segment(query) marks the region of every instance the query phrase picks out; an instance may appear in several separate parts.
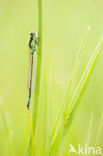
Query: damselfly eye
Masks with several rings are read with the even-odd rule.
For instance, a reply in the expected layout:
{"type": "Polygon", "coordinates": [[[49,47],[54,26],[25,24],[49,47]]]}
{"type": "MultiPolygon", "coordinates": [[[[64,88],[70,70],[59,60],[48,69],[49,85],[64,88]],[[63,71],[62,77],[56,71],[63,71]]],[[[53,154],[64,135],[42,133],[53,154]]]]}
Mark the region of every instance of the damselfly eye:
{"type": "Polygon", "coordinates": [[[31,32],[30,34],[31,36],[35,36],[37,34],[35,32],[31,32]]]}

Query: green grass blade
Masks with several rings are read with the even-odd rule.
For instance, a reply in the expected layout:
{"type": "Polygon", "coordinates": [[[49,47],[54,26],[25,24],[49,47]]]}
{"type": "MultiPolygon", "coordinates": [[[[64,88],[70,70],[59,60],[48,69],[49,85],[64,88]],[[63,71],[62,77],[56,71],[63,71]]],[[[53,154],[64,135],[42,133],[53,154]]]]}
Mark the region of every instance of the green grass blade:
{"type": "Polygon", "coordinates": [[[94,51],[92,56],[91,57],[87,66],[85,70],[79,83],[72,98],[70,105],[67,107],[69,108],[64,111],[67,113],[67,114],[73,110],[75,106],[75,101],[77,101],[79,96],[81,97],[82,93],[84,90],[89,78],[91,73],[93,69],[97,59],[100,53],[102,48],[103,48],[103,35],[100,40],[97,45],[97,46],[94,51]]]}
{"type": "Polygon", "coordinates": [[[74,65],[73,68],[70,78],[69,82],[67,86],[63,100],[59,111],[58,110],[58,114],[56,120],[56,121],[53,128],[50,141],[48,149],[49,149],[55,137],[57,130],[58,130],[61,118],[61,116],[62,116],[65,105],[68,98],[69,93],[73,79],[76,72],[77,68],[79,64],[80,58],[82,54],[83,50],[86,40],[89,30],[88,28],[92,25],[91,24],[94,12],[96,4],[96,2],[95,0],[93,8],[91,12],[87,27],[83,38],[81,44],[77,57],[74,65]]]}
{"type": "Polygon", "coordinates": [[[44,130],[44,136],[43,134],[44,138],[44,154],[45,156],[47,146],[47,142],[48,143],[50,139],[51,125],[51,111],[52,99],[51,101],[52,97],[52,70],[51,66],[47,67],[47,68],[45,67],[44,75],[43,73],[44,76],[45,74],[44,79],[44,84],[43,89],[44,87],[44,109],[43,107],[44,111],[44,120],[43,124],[44,130]]]}
{"type": "MultiPolygon", "coordinates": [[[[92,111],[90,121],[88,134],[87,139],[87,144],[86,142],[87,147],[88,147],[90,140],[92,132],[93,119],[93,115],[94,115],[92,111]]],[[[86,154],[84,155],[86,156],[86,154]]]]}
{"type": "Polygon", "coordinates": [[[43,92],[44,98],[44,103],[43,107],[44,105],[43,111],[44,109],[43,114],[44,118],[43,125],[43,131],[44,141],[44,146],[43,144],[44,148],[43,152],[44,150],[44,154],[45,156],[46,143],[47,139],[47,135],[48,123],[47,118],[48,120],[47,115],[47,97],[46,99],[47,95],[47,79],[46,72],[45,70],[43,75],[44,75],[43,79],[44,77],[43,82],[43,86],[44,90],[43,88],[44,94],[43,92]]]}
{"type": "Polygon", "coordinates": [[[86,85],[88,81],[90,76],[95,64],[98,57],[100,53],[102,48],[103,48],[103,35],[100,40],[97,45],[97,46],[94,51],[93,54],[90,59],[85,70],[77,87],[75,91],[73,96],[72,97],[71,101],[68,104],[68,100],[66,104],[68,106],[65,110],[62,117],[62,121],[60,126],[58,132],[56,132],[54,139],[51,145],[51,147],[49,147],[48,155],[50,152],[51,154],[51,152],[53,148],[53,146],[57,137],[59,133],[61,133],[60,137],[61,135],[60,142],[59,141],[60,145],[62,144],[64,137],[68,131],[69,127],[70,128],[73,118],[75,111],[82,96],[86,87],[86,85]]]}
{"type": "Polygon", "coordinates": [[[40,86],[41,70],[41,63],[42,47],[42,0],[38,0],[38,11],[39,15],[38,13],[39,18],[38,29],[39,33],[38,31],[39,39],[38,51],[37,56],[37,65],[36,78],[35,89],[34,98],[34,102],[32,116],[32,125],[33,137],[31,134],[30,137],[29,142],[27,150],[26,155],[32,155],[28,153],[32,153],[30,152],[33,151],[32,146],[33,146],[33,142],[35,133],[36,123],[37,118],[38,106],[39,100],[40,86]]]}
{"type": "Polygon", "coordinates": [[[1,117],[2,119],[5,132],[8,144],[8,149],[9,155],[13,156],[11,155],[13,155],[13,151],[11,149],[11,144],[10,137],[10,133],[8,128],[7,123],[4,112],[2,109],[0,115],[1,113],[1,117]]]}
{"type": "Polygon", "coordinates": [[[49,78],[48,83],[49,81],[48,88],[49,88],[48,91],[48,141],[49,143],[51,132],[51,121],[52,115],[51,117],[52,112],[51,108],[52,104],[52,68],[50,65],[49,70],[49,78]]]}
{"type": "MultiPolygon", "coordinates": [[[[103,113],[100,120],[99,128],[98,126],[98,131],[96,139],[95,147],[97,147],[99,143],[103,129],[103,113]]],[[[93,155],[96,156],[96,155],[97,154],[93,155]]]]}
{"type": "Polygon", "coordinates": [[[38,27],[39,31],[38,35],[39,33],[39,39],[40,37],[39,42],[38,48],[37,61],[37,69],[36,76],[36,80],[34,99],[33,111],[32,115],[33,121],[33,133],[35,133],[36,122],[37,116],[38,105],[39,99],[40,85],[41,70],[41,62],[42,48],[42,0],[38,0],[39,14],[39,29],[38,27]]]}

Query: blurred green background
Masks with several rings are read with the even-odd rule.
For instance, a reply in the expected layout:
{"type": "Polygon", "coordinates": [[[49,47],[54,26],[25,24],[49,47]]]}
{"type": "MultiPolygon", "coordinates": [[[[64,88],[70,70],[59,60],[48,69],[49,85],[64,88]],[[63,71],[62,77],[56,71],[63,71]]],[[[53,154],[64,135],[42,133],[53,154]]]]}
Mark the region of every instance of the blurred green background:
{"type": "MultiPolygon", "coordinates": [[[[31,111],[27,112],[26,106],[28,95],[27,83],[28,81],[28,67],[29,63],[28,56],[28,47],[29,33],[33,31],[38,31],[38,5],[36,0],[32,1],[16,0],[5,0],[0,2],[0,156],[17,155],[23,156],[25,153],[30,132],[31,122],[31,111]]],[[[82,39],[86,30],[91,11],[94,5],[94,0],[63,0],[57,1],[43,0],[43,35],[42,66],[40,98],[39,102],[37,126],[35,141],[35,156],[42,156],[43,144],[43,134],[42,130],[44,125],[42,120],[43,112],[43,108],[45,101],[45,96],[47,97],[46,101],[51,103],[50,127],[53,126],[57,113],[64,95],[64,92],[68,82],[68,80],[72,71],[75,60],[81,44],[82,39]],[[47,95],[43,95],[46,88],[47,90],[47,95]]],[[[93,146],[95,145],[97,135],[103,113],[103,71],[102,73],[103,65],[103,51],[99,57],[91,76],[86,90],[81,100],[72,125],[62,147],[61,155],[64,156],[73,155],[68,152],[70,143],[77,149],[78,144],[84,145],[87,144],[93,146]],[[89,131],[90,127],[91,115],[92,117],[92,121],[91,132],[89,131]]],[[[98,41],[103,33],[103,0],[97,0],[95,11],[93,15],[92,24],[89,31],[81,59],[71,90],[71,96],[76,87],[91,56],[96,46],[98,41]]],[[[103,149],[103,135],[102,130],[98,143],[103,149]]],[[[34,100],[32,95],[32,101],[34,100]]],[[[34,76],[35,78],[35,71],[34,76]]]]}

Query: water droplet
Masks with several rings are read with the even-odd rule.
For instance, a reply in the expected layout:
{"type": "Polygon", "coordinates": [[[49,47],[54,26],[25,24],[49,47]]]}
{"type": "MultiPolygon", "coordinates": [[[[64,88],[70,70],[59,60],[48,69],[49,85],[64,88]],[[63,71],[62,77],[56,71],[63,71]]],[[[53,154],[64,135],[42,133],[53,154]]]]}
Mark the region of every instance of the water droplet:
{"type": "Polygon", "coordinates": [[[90,28],[92,27],[88,26],[88,30],[92,29],[90,28]]]}

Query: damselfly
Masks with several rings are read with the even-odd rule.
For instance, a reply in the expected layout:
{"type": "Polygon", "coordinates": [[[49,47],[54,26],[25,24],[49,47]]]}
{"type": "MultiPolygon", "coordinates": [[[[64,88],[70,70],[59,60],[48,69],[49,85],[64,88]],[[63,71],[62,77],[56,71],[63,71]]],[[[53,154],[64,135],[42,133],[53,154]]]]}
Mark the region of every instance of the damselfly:
{"type": "Polygon", "coordinates": [[[33,68],[34,60],[34,53],[35,53],[37,49],[38,43],[39,38],[37,37],[35,32],[31,32],[33,33],[30,33],[30,39],[28,45],[30,49],[30,59],[31,57],[30,62],[30,77],[29,82],[29,86],[28,90],[29,88],[29,93],[27,105],[27,109],[29,110],[31,98],[31,94],[32,84],[33,68]]]}

